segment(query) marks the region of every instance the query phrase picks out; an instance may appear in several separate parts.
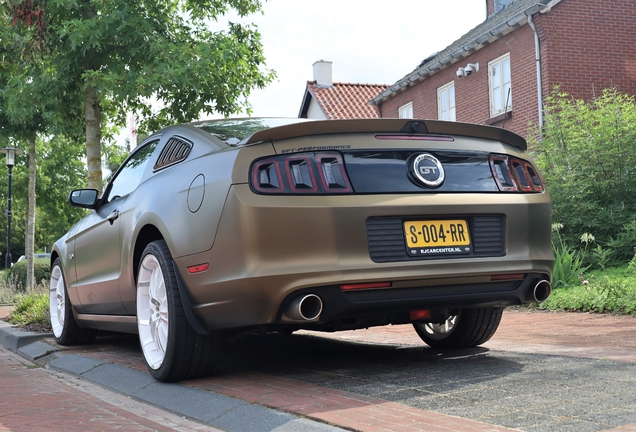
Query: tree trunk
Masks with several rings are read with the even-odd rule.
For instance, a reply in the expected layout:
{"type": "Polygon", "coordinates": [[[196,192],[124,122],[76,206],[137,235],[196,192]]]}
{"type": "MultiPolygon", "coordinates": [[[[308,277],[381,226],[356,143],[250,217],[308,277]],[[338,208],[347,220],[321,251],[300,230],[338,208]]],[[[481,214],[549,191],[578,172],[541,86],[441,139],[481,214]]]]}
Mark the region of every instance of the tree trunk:
{"type": "Polygon", "coordinates": [[[29,138],[29,172],[28,195],[27,223],[26,236],[25,254],[27,258],[27,276],[26,289],[29,290],[34,287],[36,283],[41,281],[35,281],[34,262],[34,251],[36,208],[36,135],[29,138]]]}
{"type": "Polygon", "coordinates": [[[85,116],[86,138],[87,169],[88,171],[88,188],[98,189],[100,196],[102,189],[101,139],[101,117],[102,113],[98,95],[93,87],[87,85],[85,97],[85,116]]]}

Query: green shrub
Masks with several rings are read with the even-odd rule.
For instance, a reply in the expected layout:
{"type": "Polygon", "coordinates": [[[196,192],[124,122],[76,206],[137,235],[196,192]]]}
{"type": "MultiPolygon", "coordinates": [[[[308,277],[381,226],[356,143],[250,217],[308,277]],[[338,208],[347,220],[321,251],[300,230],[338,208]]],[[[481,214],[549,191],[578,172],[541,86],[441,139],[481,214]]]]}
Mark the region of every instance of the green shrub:
{"type": "Polygon", "coordinates": [[[554,289],[570,286],[579,283],[579,275],[585,271],[587,267],[583,265],[583,254],[579,251],[575,251],[564,245],[555,245],[553,248],[555,259],[555,265],[552,277],[552,285],[554,289]]]}
{"type": "Polygon", "coordinates": [[[537,150],[537,162],[545,177],[552,199],[553,220],[565,225],[561,234],[566,245],[576,250],[581,248],[580,235],[591,232],[612,253],[601,257],[604,265],[626,262],[632,257],[636,243],[636,199],[636,172],[633,168],[636,164],[636,103],[633,96],[622,94],[612,89],[607,89],[599,96],[588,102],[575,99],[557,89],[546,100],[545,109],[546,113],[542,140],[531,142],[531,146],[537,150]]]}
{"type": "Polygon", "coordinates": [[[594,237],[587,233],[581,236],[581,241],[585,243],[587,247],[582,251],[574,250],[566,245],[560,233],[564,226],[555,222],[552,226],[552,239],[553,253],[555,257],[555,264],[552,277],[552,287],[555,289],[570,286],[578,283],[580,275],[589,268],[585,264],[586,253],[588,244],[594,241],[594,237]]]}
{"type": "MultiPolygon", "coordinates": [[[[18,291],[23,292],[25,291],[27,284],[27,259],[14,264],[11,268],[8,276],[13,280],[18,291]]],[[[34,263],[35,283],[40,284],[44,281],[48,282],[50,278],[50,261],[45,258],[34,258],[34,263]]]]}
{"type": "Polygon", "coordinates": [[[613,256],[613,250],[609,248],[604,248],[600,245],[597,245],[596,248],[592,249],[591,260],[595,267],[603,271],[605,271],[609,264],[613,262],[612,258],[613,256]]]}

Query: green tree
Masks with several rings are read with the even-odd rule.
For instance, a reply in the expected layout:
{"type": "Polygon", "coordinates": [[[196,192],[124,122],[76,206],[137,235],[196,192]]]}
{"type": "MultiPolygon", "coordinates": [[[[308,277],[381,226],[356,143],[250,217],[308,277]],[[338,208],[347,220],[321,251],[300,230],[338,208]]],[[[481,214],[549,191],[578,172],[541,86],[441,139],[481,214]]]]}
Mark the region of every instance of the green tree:
{"type": "MultiPolygon", "coordinates": [[[[27,143],[29,166],[28,197],[26,224],[26,231],[25,252],[27,256],[26,277],[28,288],[34,284],[34,266],[33,255],[34,251],[36,198],[35,190],[36,176],[36,161],[35,146],[37,134],[43,130],[44,124],[40,94],[41,82],[38,78],[42,69],[42,63],[37,58],[25,59],[30,52],[21,45],[22,40],[10,31],[8,26],[0,29],[0,53],[2,57],[0,64],[0,86],[2,90],[0,98],[0,110],[3,127],[2,132],[4,140],[12,145],[21,141],[27,143]]],[[[12,207],[11,217],[14,212],[12,207]]]]}
{"type": "Polygon", "coordinates": [[[82,217],[86,215],[86,211],[68,204],[69,190],[84,185],[86,177],[86,167],[83,158],[85,150],[82,142],[63,136],[56,136],[49,139],[39,139],[37,145],[38,164],[37,193],[39,197],[37,212],[36,247],[40,252],[45,248],[50,251],[51,245],[82,217]]]}
{"type": "MultiPolygon", "coordinates": [[[[3,142],[26,147],[28,164],[24,172],[28,174],[28,184],[22,192],[17,185],[22,177],[22,157],[17,158],[17,164],[14,175],[16,182],[12,196],[14,202],[13,211],[12,238],[22,235],[23,243],[19,246],[27,257],[27,280],[30,287],[34,282],[34,269],[33,254],[36,248],[37,146],[37,139],[45,133],[50,137],[61,132],[70,136],[78,129],[80,118],[67,102],[73,96],[72,87],[52,85],[57,75],[46,55],[47,51],[43,38],[46,27],[41,10],[34,10],[31,14],[11,16],[19,11],[9,3],[3,2],[0,11],[0,22],[5,23],[0,28],[0,138],[3,142]],[[26,226],[22,227],[21,221],[26,221],[26,226]]],[[[12,247],[12,252],[16,252],[16,248],[12,247]]]]}
{"type": "Polygon", "coordinates": [[[636,243],[636,122],[636,104],[633,96],[622,94],[613,89],[607,89],[598,97],[588,102],[574,99],[557,90],[547,99],[543,141],[532,143],[538,150],[538,162],[545,176],[552,199],[553,221],[564,225],[561,234],[568,246],[581,248],[581,236],[586,233],[593,234],[597,242],[603,242],[614,251],[615,259],[620,261],[627,260],[633,256],[636,243]]]}
{"type": "Polygon", "coordinates": [[[190,121],[204,112],[228,115],[248,108],[247,97],[254,87],[262,88],[274,78],[273,72],[264,69],[264,58],[259,34],[253,26],[229,23],[227,30],[211,31],[210,25],[232,9],[241,17],[260,11],[260,0],[50,0],[36,4],[30,0],[6,1],[10,24],[6,19],[4,24],[24,28],[23,37],[31,46],[40,48],[45,53],[45,60],[55,74],[49,84],[65,97],[70,114],[83,112],[89,187],[102,190],[102,134],[108,120],[123,125],[128,110],[134,112],[140,119],[141,128],[154,129],[170,123],[190,121]],[[162,106],[153,112],[152,98],[162,106]]]}

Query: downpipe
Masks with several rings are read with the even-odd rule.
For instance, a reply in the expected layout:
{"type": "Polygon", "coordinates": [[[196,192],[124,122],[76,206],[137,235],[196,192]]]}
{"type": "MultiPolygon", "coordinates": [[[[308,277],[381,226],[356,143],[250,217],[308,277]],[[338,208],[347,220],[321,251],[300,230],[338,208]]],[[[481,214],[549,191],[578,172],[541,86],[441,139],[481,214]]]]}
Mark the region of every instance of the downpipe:
{"type": "Polygon", "coordinates": [[[321,298],[314,294],[308,294],[295,297],[287,307],[285,311],[286,316],[294,320],[303,321],[316,321],[319,317],[323,309],[323,304],[321,298]]]}
{"type": "Polygon", "coordinates": [[[550,297],[552,290],[550,282],[546,280],[536,279],[532,284],[526,296],[526,302],[536,302],[540,303],[546,301],[550,297]]]}

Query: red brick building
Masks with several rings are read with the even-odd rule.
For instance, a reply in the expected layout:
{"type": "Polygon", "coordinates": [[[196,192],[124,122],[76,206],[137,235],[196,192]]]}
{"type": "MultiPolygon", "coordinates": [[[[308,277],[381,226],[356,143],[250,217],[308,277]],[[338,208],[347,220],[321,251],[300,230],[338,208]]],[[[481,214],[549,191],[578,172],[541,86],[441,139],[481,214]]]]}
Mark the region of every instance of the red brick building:
{"type": "Polygon", "coordinates": [[[525,136],[530,132],[529,124],[537,125],[542,123],[541,102],[556,85],[576,98],[589,100],[607,87],[616,87],[620,92],[636,94],[636,0],[486,0],[488,18],[445,49],[424,60],[416,69],[369,101],[378,108],[381,117],[406,117],[444,119],[501,126],[525,136]]]}

